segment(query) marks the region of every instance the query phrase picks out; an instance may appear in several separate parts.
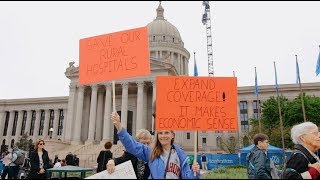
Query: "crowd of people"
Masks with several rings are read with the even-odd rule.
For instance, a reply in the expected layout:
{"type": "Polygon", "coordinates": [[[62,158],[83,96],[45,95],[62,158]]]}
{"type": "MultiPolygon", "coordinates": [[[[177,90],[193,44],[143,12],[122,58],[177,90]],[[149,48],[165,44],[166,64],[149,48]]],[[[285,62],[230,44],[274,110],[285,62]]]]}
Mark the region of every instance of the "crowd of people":
{"type": "Polygon", "coordinates": [[[75,166],[79,166],[79,159],[76,155],[69,152],[65,159],[60,160],[56,154],[53,162],[49,157],[48,152],[44,149],[45,143],[43,139],[38,139],[35,143],[35,147],[28,152],[21,152],[17,146],[13,146],[12,150],[8,149],[4,150],[1,154],[0,159],[0,165],[3,164],[2,170],[0,168],[1,179],[44,179],[49,178],[50,174],[45,171],[50,168],[70,165],[75,166]],[[22,155],[21,158],[23,159],[20,159],[20,154],[22,155]]]}
{"type": "Polygon", "coordinates": [[[319,130],[317,125],[311,122],[304,122],[293,126],[291,130],[291,139],[294,144],[294,148],[292,154],[285,160],[284,166],[282,170],[278,170],[274,168],[274,164],[267,156],[267,148],[269,144],[269,138],[267,135],[260,133],[255,135],[253,139],[255,145],[247,155],[247,171],[249,179],[316,179],[320,178],[320,161],[319,157],[316,153],[320,148],[320,135],[319,130]]]}
{"type": "MultiPolygon", "coordinates": [[[[134,139],[120,123],[120,117],[116,112],[112,112],[111,116],[111,120],[117,130],[119,139],[126,149],[120,157],[114,158],[111,151],[112,143],[107,141],[104,146],[105,149],[100,152],[97,159],[97,173],[106,170],[106,173],[111,174],[115,172],[115,166],[130,160],[132,164],[137,179],[145,179],[149,178],[156,179],[198,179],[201,177],[200,170],[200,165],[194,160],[190,165],[190,159],[186,154],[178,145],[174,143],[175,137],[175,132],[171,130],[158,130],[154,135],[154,142],[152,146],[153,137],[149,130],[143,129],[138,130],[134,139]]],[[[320,160],[317,151],[320,151],[320,134],[318,126],[311,122],[303,122],[292,127],[291,132],[291,139],[294,144],[294,148],[291,154],[286,160],[282,170],[277,169],[273,161],[269,159],[267,154],[269,143],[269,138],[266,134],[260,133],[256,134],[253,138],[253,142],[254,146],[246,156],[248,179],[316,179],[320,178],[320,160]]],[[[74,166],[79,166],[79,158],[70,152],[61,160],[56,154],[53,163],[49,157],[48,152],[44,149],[45,141],[40,139],[36,141],[34,150],[29,152],[25,159],[23,165],[18,162],[20,150],[15,146],[11,151],[6,150],[1,155],[1,160],[4,165],[1,175],[1,179],[19,179],[19,167],[25,167],[29,166],[29,171],[26,178],[31,179],[44,179],[49,178],[46,172],[48,168],[65,166],[69,165],[74,166]]],[[[207,170],[207,158],[205,154],[201,154],[202,169],[207,170]]],[[[156,115],[154,110],[153,117],[156,115]]]]}

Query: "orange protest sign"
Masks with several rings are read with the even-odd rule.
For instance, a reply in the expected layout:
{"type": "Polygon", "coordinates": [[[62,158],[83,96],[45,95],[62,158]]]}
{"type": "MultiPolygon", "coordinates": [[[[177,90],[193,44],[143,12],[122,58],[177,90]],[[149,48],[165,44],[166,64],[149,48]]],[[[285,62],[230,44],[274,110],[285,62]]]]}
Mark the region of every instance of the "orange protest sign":
{"type": "Polygon", "coordinates": [[[118,79],[131,77],[149,75],[150,71],[148,36],[147,26],[139,28],[128,30],[102,35],[86,38],[80,40],[79,84],[81,85],[118,79]]]}
{"type": "Polygon", "coordinates": [[[237,81],[235,77],[190,77],[186,76],[182,77],[176,76],[158,76],[156,80],[156,130],[222,130],[235,131],[238,129],[237,102],[237,81]]]}

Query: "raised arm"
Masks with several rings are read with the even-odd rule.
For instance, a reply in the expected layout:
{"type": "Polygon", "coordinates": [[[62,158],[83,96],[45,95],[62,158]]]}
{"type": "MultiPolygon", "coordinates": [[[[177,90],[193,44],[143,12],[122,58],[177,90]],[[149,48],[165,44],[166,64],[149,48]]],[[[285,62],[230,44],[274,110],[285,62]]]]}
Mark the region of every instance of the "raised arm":
{"type": "Polygon", "coordinates": [[[150,148],[147,146],[135,140],[126,130],[127,129],[122,128],[122,126],[120,122],[120,117],[116,112],[112,112],[111,118],[113,122],[114,125],[118,131],[118,135],[119,139],[124,146],[127,151],[132,154],[136,157],[146,162],[148,162],[150,153],[150,148]]]}

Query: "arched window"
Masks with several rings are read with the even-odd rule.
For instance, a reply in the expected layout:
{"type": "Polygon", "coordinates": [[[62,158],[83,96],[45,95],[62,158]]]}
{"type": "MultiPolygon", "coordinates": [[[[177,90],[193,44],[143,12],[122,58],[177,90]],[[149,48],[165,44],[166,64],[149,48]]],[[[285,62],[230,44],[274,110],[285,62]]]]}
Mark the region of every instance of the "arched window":
{"type": "Polygon", "coordinates": [[[2,144],[3,145],[5,145],[6,141],[6,139],[3,139],[2,144]]]}
{"type": "Polygon", "coordinates": [[[219,148],[220,150],[221,142],[222,139],[219,135],[216,139],[216,144],[217,148],[219,148]]]}

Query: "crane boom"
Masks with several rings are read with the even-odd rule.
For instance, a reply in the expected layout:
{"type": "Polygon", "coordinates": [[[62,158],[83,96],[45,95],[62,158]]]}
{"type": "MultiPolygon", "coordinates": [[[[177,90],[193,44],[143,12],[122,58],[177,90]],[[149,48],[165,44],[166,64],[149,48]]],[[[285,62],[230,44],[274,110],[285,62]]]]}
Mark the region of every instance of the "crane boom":
{"type": "Polygon", "coordinates": [[[209,76],[213,77],[214,75],[213,57],[212,42],[211,26],[210,9],[209,1],[203,1],[203,5],[205,6],[205,10],[202,19],[202,23],[207,26],[206,27],[207,45],[208,63],[208,70],[209,76]]]}

